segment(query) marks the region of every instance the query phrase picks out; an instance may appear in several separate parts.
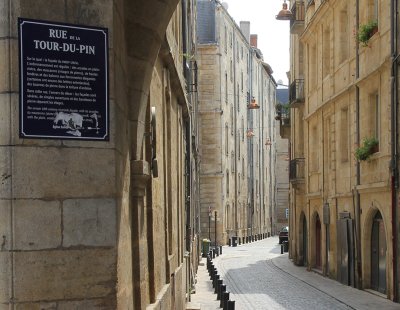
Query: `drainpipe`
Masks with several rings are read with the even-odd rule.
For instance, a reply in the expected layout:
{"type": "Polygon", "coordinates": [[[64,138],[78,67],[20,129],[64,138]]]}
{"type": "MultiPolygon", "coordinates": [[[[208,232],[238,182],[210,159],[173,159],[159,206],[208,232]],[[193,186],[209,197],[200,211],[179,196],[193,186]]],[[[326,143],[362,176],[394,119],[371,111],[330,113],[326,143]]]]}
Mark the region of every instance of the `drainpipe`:
{"type": "MultiPolygon", "coordinates": [[[[234,127],[233,131],[234,135],[234,174],[231,170],[234,178],[234,194],[235,210],[234,208],[235,216],[235,222],[236,238],[239,235],[238,230],[238,205],[237,184],[238,180],[237,179],[237,163],[236,159],[237,149],[237,109],[239,101],[236,85],[237,81],[236,76],[236,60],[238,51],[238,47],[236,45],[236,40],[235,31],[233,31],[233,40],[232,44],[233,50],[233,90],[234,98],[233,102],[234,106],[233,112],[234,111],[233,125],[234,127]]],[[[232,159],[229,155],[228,153],[228,158],[232,159]]]]}
{"type": "Polygon", "coordinates": [[[393,272],[392,276],[393,280],[393,300],[398,302],[397,281],[397,210],[396,206],[398,185],[397,168],[397,140],[398,132],[397,125],[398,83],[398,72],[397,59],[399,55],[397,55],[397,43],[398,45],[397,36],[397,16],[398,0],[391,0],[391,51],[392,59],[391,82],[391,205],[392,244],[392,266],[393,272]]]}
{"type": "MultiPolygon", "coordinates": [[[[355,213],[355,247],[356,245],[355,254],[355,261],[356,265],[355,276],[355,287],[361,290],[362,286],[362,280],[361,245],[361,226],[360,219],[361,215],[360,196],[357,186],[360,185],[360,163],[361,162],[357,161],[356,166],[356,184],[354,192],[356,200],[355,213]]],[[[356,85],[356,134],[355,141],[358,146],[360,142],[360,121],[359,117],[360,109],[360,94],[359,87],[360,86],[356,85]]],[[[359,78],[359,67],[360,65],[359,60],[359,42],[356,45],[356,80],[360,79],[359,78]]],[[[359,0],[356,0],[356,30],[359,26],[359,0]]]]}

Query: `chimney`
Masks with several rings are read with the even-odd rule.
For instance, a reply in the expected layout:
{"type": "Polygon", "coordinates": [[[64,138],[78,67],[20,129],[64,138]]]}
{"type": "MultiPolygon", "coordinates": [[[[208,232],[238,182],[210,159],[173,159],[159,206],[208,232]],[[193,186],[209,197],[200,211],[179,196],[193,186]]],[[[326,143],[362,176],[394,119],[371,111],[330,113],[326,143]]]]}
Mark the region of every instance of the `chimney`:
{"type": "Polygon", "coordinates": [[[257,42],[258,38],[257,34],[251,34],[250,37],[250,45],[253,47],[257,48],[257,42]]]}
{"type": "Polygon", "coordinates": [[[248,21],[240,21],[240,28],[242,33],[246,39],[249,44],[250,42],[250,22],[248,21]]]}

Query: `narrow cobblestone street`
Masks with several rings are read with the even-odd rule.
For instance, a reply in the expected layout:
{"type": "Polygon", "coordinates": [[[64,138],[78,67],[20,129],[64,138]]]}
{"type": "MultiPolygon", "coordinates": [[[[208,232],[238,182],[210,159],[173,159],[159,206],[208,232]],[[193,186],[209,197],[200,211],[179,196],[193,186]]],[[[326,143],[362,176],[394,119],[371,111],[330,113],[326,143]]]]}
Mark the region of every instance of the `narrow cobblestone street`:
{"type": "MultiPolygon", "coordinates": [[[[230,300],[235,300],[235,309],[251,310],[270,309],[274,310],[281,309],[392,309],[400,309],[399,305],[379,296],[349,287],[315,273],[306,271],[304,267],[294,266],[286,254],[281,255],[277,237],[274,237],[236,247],[224,247],[222,255],[213,259],[214,263],[230,294],[230,300]]],[[[193,301],[197,302],[201,305],[201,309],[217,309],[216,296],[212,294],[212,290],[200,282],[201,287],[193,297],[193,301]]],[[[208,287],[212,282],[208,281],[208,287]]]]}

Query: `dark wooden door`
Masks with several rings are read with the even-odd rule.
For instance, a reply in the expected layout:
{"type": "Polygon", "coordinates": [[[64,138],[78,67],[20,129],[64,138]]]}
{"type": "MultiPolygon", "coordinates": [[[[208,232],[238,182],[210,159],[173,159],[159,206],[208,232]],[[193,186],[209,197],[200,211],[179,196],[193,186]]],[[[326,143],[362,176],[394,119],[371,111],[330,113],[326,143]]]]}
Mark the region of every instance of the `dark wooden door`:
{"type": "Polygon", "coordinates": [[[319,217],[317,215],[316,224],[315,248],[316,254],[315,252],[316,257],[315,266],[316,268],[321,269],[322,264],[321,253],[321,223],[319,217]]]}
{"type": "Polygon", "coordinates": [[[384,223],[380,212],[378,212],[373,220],[371,240],[371,288],[382,293],[386,294],[386,241],[384,223]]]}

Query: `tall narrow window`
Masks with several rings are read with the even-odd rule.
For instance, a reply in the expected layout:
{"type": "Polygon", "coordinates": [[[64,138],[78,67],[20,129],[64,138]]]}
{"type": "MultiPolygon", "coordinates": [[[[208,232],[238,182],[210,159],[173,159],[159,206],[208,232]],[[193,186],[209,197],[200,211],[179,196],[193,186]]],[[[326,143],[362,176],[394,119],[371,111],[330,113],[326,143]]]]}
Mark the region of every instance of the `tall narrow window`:
{"type": "Polygon", "coordinates": [[[230,61],[230,80],[233,81],[233,62],[231,58],[230,61]]]}
{"type": "Polygon", "coordinates": [[[239,87],[239,83],[237,83],[236,91],[237,97],[236,95],[237,105],[237,111],[240,112],[240,102],[239,87]]]}
{"type": "Polygon", "coordinates": [[[241,153],[241,149],[240,136],[240,131],[238,128],[237,132],[238,148],[238,160],[240,160],[241,153]]]}
{"type": "Polygon", "coordinates": [[[229,153],[229,130],[227,122],[225,125],[225,154],[228,155],[229,153]]]}
{"type": "Polygon", "coordinates": [[[378,21],[378,13],[379,7],[378,9],[379,1],[377,0],[368,0],[368,19],[370,20],[374,20],[378,21]]]}
{"type": "Polygon", "coordinates": [[[227,28],[225,25],[224,30],[224,49],[226,55],[227,52],[227,40],[228,42],[227,33],[227,28]]]}
{"type": "Polygon", "coordinates": [[[228,75],[225,71],[225,102],[228,103],[228,75]]]}
{"type": "Polygon", "coordinates": [[[373,93],[375,94],[370,95],[370,109],[369,113],[370,117],[370,123],[371,127],[370,130],[370,134],[379,141],[380,137],[380,113],[379,94],[377,93],[373,93]]]}
{"type": "Polygon", "coordinates": [[[230,174],[229,176],[229,172],[227,169],[226,174],[226,194],[229,195],[229,186],[230,186],[229,182],[230,174]]]}
{"type": "Polygon", "coordinates": [[[234,174],[235,170],[235,158],[233,150],[231,153],[231,170],[234,174]]]}
{"type": "Polygon", "coordinates": [[[326,77],[330,72],[330,49],[331,51],[330,44],[330,28],[326,26],[324,26],[323,39],[323,53],[322,58],[323,56],[323,76],[326,77]]]}
{"type": "Polygon", "coordinates": [[[347,7],[344,7],[344,9],[340,11],[339,20],[339,37],[340,43],[339,41],[340,48],[338,49],[339,51],[339,63],[341,63],[347,59],[349,54],[348,33],[348,20],[347,7]]]}
{"type": "Polygon", "coordinates": [[[231,107],[230,112],[230,121],[231,131],[231,135],[235,134],[234,133],[234,112],[233,107],[231,107]]]}
{"type": "Polygon", "coordinates": [[[310,81],[309,85],[309,89],[313,91],[316,87],[317,75],[317,61],[316,56],[317,58],[316,48],[315,44],[311,46],[309,46],[309,53],[308,57],[309,61],[309,73],[308,71],[310,81]]]}
{"type": "Polygon", "coordinates": [[[242,141],[244,141],[244,119],[242,116],[241,125],[241,129],[242,137],[242,141]]]}
{"type": "Polygon", "coordinates": [[[340,142],[339,140],[340,146],[340,157],[342,162],[347,162],[349,158],[349,111],[347,107],[342,109],[341,108],[340,117],[340,142]]]}
{"type": "Polygon", "coordinates": [[[311,160],[310,164],[311,172],[317,172],[319,167],[319,165],[318,160],[319,162],[318,155],[318,131],[317,126],[313,126],[311,130],[311,136],[310,155],[310,160],[311,160]]]}

